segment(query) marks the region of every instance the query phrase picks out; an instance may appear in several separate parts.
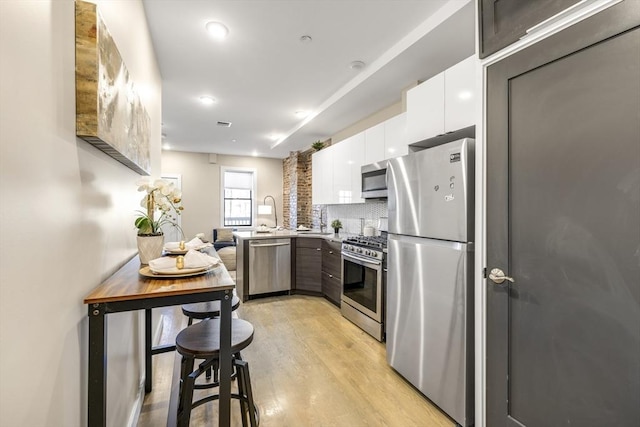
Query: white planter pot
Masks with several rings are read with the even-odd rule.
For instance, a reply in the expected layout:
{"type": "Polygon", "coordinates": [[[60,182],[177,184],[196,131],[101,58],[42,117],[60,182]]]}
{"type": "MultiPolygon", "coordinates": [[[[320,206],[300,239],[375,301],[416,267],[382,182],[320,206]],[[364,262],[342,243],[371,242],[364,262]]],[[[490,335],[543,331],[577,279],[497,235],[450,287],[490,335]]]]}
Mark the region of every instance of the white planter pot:
{"type": "Polygon", "coordinates": [[[139,254],[141,264],[148,264],[150,260],[152,260],[161,257],[162,255],[164,243],[164,235],[152,236],[143,236],[137,235],[137,242],[139,254]]]}

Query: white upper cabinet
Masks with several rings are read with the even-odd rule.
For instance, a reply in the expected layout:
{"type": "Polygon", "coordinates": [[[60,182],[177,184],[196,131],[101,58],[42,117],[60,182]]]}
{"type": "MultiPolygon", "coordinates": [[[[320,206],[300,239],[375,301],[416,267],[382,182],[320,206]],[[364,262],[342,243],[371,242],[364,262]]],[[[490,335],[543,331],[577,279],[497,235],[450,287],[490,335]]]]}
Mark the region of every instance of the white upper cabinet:
{"type": "Polygon", "coordinates": [[[384,122],[384,129],[385,133],[384,138],[384,155],[381,159],[391,158],[401,156],[408,154],[408,146],[406,130],[406,113],[402,113],[384,122]]]}
{"type": "Polygon", "coordinates": [[[445,98],[444,91],[444,73],[440,73],[408,91],[406,96],[407,112],[407,142],[410,144],[416,142],[444,133],[444,102],[445,98]]]}
{"type": "Polygon", "coordinates": [[[413,88],[407,92],[407,140],[409,144],[474,125],[476,120],[476,104],[478,100],[478,91],[476,86],[475,69],[477,59],[472,56],[413,88]]]}
{"type": "Polygon", "coordinates": [[[333,181],[333,186],[330,204],[343,203],[347,203],[351,196],[351,173],[350,168],[347,162],[347,145],[349,144],[351,137],[335,144],[330,147],[333,155],[332,169],[333,181]]]}
{"type": "Polygon", "coordinates": [[[330,204],[333,188],[333,167],[332,163],[333,159],[331,147],[328,147],[316,152],[312,156],[312,204],[330,204]]]}
{"type": "Polygon", "coordinates": [[[363,132],[350,139],[346,149],[347,161],[351,176],[350,182],[351,184],[349,201],[340,201],[340,203],[362,203],[365,201],[361,197],[362,190],[361,183],[361,166],[365,164],[365,136],[363,132]]]}
{"type": "Polygon", "coordinates": [[[386,159],[385,146],[385,121],[364,131],[365,153],[364,164],[368,164],[380,161],[386,159]]]}
{"type": "Polygon", "coordinates": [[[472,56],[445,71],[445,99],[444,110],[445,124],[444,131],[448,132],[471,126],[475,124],[477,115],[476,108],[478,100],[478,91],[476,85],[476,58],[472,56]]]}
{"type": "Polygon", "coordinates": [[[365,136],[363,131],[330,147],[333,151],[333,190],[330,203],[333,204],[356,203],[362,202],[361,195],[361,187],[360,168],[364,164],[365,136]]]}

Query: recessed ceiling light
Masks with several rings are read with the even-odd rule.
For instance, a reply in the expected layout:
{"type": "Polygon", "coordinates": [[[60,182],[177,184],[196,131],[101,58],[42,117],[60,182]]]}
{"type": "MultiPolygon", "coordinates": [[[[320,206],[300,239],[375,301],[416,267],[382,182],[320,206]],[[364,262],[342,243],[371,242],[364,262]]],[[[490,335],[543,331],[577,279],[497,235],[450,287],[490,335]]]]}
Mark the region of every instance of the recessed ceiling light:
{"type": "Polygon", "coordinates": [[[170,150],[171,148],[169,144],[163,144],[162,148],[165,150],[170,150]]]}
{"type": "Polygon", "coordinates": [[[253,156],[256,157],[257,157],[259,153],[258,154],[257,150],[254,150],[252,153],[253,156]]]}
{"type": "Polygon", "coordinates": [[[309,111],[303,110],[299,110],[295,112],[295,116],[299,118],[304,118],[308,116],[309,115],[309,111]]]}
{"type": "Polygon", "coordinates": [[[199,98],[202,104],[207,105],[211,105],[215,103],[216,103],[216,99],[211,96],[205,95],[204,95],[199,98]]]}
{"type": "Polygon", "coordinates": [[[219,22],[214,21],[210,21],[205,26],[207,30],[212,37],[216,39],[221,40],[226,38],[229,32],[228,28],[223,24],[219,22]]]}
{"type": "Polygon", "coordinates": [[[269,140],[270,139],[274,141],[280,140],[279,139],[283,136],[280,134],[272,134],[269,136],[269,140]]]}
{"type": "Polygon", "coordinates": [[[349,67],[354,70],[360,70],[364,68],[365,67],[365,63],[363,61],[357,60],[350,63],[349,67]]]}
{"type": "Polygon", "coordinates": [[[464,100],[466,100],[472,98],[473,95],[472,92],[468,91],[463,91],[458,94],[459,99],[464,100]]]}
{"type": "Polygon", "coordinates": [[[304,35],[300,37],[300,41],[304,44],[308,44],[312,42],[312,37],[308,35],[304,35]]]}

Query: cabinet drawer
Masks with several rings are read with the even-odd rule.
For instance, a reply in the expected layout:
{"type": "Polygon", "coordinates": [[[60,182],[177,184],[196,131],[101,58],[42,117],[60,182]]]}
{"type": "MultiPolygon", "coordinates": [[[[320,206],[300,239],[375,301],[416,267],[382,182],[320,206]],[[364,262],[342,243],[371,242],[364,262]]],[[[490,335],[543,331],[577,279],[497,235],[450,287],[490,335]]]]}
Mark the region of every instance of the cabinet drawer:
{"type": "Polygon", "coordinates": [[[322,246],[323,239],[317,238],[311,238],[297,237],[296,242],[296,246],[299,248],[314,248],[318,250],[319,251],[321,250],[322,246]]]}
{"type": "Polygon", "coordinates": [[[336,277],[341,278],[341,244],[337,242],[332,242],[324,241],[322,248],[322,270],[327,273],[336,277]]]}
{"type": "Polygon", "coordinates": [[[334,276],[330,276],[327,272],[322,272],[322,292],[326,298],[336,305],[340,307],[341,295],[341,280],[334,276]]]}

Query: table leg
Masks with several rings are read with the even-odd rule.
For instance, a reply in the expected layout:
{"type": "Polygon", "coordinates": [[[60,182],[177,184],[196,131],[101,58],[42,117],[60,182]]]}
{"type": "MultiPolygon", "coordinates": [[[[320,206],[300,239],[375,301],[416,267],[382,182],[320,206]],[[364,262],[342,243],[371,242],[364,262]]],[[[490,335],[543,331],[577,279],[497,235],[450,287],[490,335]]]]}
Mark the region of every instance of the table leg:
{"type": "Polygon", "coordinates": [[[219,427],[228,427],[230,424],[230,405],[231,383],[232,366],[231,349],[231,343],[232,291],[226,291],[226,294],[221,301],[220,324],[220,379],[219,422],[219,427]]]}
{"type": "Polygon", "coordinates": [[[148,393],[152,391],[152,323],[152,309],[145,309],[145,393],[148,393]]]}
{"type": "Polygon", "coordinates": [[[107,333],[107,325],[104,310],[104,305],[100,304],[92,304],[88,306],[89,326],[88,359],[88,425],[94,427],[102,427],[106,426],[106,376],[107,370],[106,361],[107,343],[106,339],[107,333]]]}

